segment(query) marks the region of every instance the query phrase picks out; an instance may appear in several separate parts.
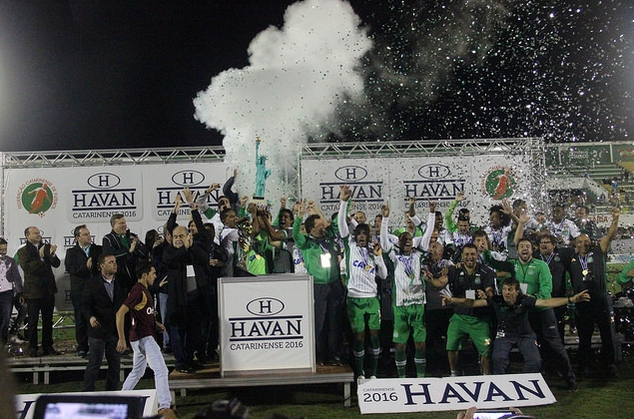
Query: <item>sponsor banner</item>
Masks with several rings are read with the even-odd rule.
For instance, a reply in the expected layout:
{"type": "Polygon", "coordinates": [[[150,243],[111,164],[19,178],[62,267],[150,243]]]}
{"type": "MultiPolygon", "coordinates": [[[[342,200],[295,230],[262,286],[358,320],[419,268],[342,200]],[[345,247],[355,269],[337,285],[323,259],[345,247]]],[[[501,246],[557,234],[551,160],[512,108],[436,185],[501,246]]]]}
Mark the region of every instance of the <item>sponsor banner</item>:
{"type": "Polygon", "coordinates": [[[545,405],[555,403],[556,400],[540,373],[517,374],[436,378],[397,379],[378,379],[370,380],[358,386],[357,393],[360,410],[362,414],[463,410],[473,406],[483,409],[545,405]]]}
{"type": "Polygon", "coordinates": [[[381,205],[386,201],[390,202],[392,214],[405,214],[411,197],[415,198],[418,215],[424,219],[428,208],[428,201],[438,202],[438,210],[445,211],[459,192],[463,191],[467,199],[459,204],[471,209],[472,219],[478,224],[485,224],[488,220],[488,209],[503,199],[513,200],[517,198],[530,199],[533,185],[532,161],[523,155],[521,159],[508,155],[473,156],[421,158],[381,157],[370,159],[346,159],[316,160],[306,159],[302,161],[302,197],[318,202],[320,209],[327,215],[338,210],[339,186],[346,184],[352,188],[354,208],[365,212],[369,219],[380,213],[381,205]]]}
{"type": "MultiPolygon", "coordinates": [[[[213,183],[220,183],[221,188],[211,193],[207,198],[206,203],[213,208],[217,208],[217,200],[222,194],[222,186],[230,175],[225,164],[206,165],[199,167],[194,165],[184,168],[180,165],[166,166],[152,175],[152,177],[145,180],[146,189],[151,192],[151,204],[152,212],[148,211],[145,216],[150,217],[159,222],[164,223],[171,213],[176,201],[177,196],[181,194],[181,202],[187,202],[182,195],[183,188],[189,188],[197,199],[204,194],[206,189],[213,183]]],[[[183,220],[181,224],[186,224],[190,215],[190,208],[185,204],[180,209],[178,217],[183,220]]]]}
{"type": "MultiPolygon", "coordinates": [[[[9,254],[14,255],[25,242],[24,231],[27,226],[38,226],[45,242],[57,245],[57,255],[62,261],[61,267],[54,269],[59,290],[56,300],[56,309],[65,311],[73,310],[69,295],[70,285],[68,275],[64,275],[64,259],[66,250],[74,245],[73,229],[78,225],[87,224],[95,243],[101,244],[103,237],[111,231],[110,218],[113,214],[121,213],[125,216],[129,229],[143,240],[147,231],[155,228],[160,233],[172,210],[176,197],[184,187],[190,187],[197,197],[212,183],[223,184],[231,174],[224,163],[185,164],[139,165],[99,167],[58,167],[30,169],[9,169],[4,171],[5,198],[3,202],[5,233],[9,246],[9,254]]],[[[185,204],[178,216],[179,224],[186,225],[190,217],[189,207],[185,204]]],[[[214,207],[221,191],[216,191],[207,200],[214,207]]]]}
{"type": "Polygon", "coordinates": [[[290,370],[315,371],[313,305],[313,288],[312,281],[307,275],[288,274],[284,275],[268,275],[264,277],[242,278],[220,278],[218,282],[220,311],[221,375],[248,373],[257,370],[267,370],[283,372],[290,370]]]}
{"type": "MultiPolygon", "coordinates": [[[[73,393],[45,393],[48,395],[67,395],[78,396],[82,395],[95,396],[116,396],[139,397],[144,400],[143,417],[150,417],[156,415],[158,407],[157,398],[157,394],[155,389],[149,389],[145,390],[117,391],[99,391],[87,393],[83,392],[73,393]]],[[[20,419],[32,419],[34,412],[37,399],[41,394],[21,394],[14,397],[15,403],[16,417],[20,419]]]]}

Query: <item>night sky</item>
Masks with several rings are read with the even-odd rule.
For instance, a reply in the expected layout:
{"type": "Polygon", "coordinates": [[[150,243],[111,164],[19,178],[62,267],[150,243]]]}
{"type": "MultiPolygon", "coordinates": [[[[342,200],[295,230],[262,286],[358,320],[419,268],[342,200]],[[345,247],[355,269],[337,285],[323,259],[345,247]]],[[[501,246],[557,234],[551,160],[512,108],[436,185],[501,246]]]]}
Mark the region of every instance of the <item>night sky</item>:
{"type": "MultiPolygon", "coordinates": [[[[355,0],[350,2],[373,45],[359,61],[358,71],[364,82],[363,97],[338,101],[324,121],[304,121],[329,128],[310,138],[321,141],[386,141],[404,139],[489,138],[543,136],[549,141],[627,141],[634,132],[634,1],[433,1],[355,0]]],[[[0,5],[0,151],[220,145],[223,136],[195,119],[194,97],[209,87],[212,78],[225,70],[249,66],[248,46],[255,36],[272,24],[282,29],[285,10],[293,1],[95,0],[1,0],[0,5]]]]}

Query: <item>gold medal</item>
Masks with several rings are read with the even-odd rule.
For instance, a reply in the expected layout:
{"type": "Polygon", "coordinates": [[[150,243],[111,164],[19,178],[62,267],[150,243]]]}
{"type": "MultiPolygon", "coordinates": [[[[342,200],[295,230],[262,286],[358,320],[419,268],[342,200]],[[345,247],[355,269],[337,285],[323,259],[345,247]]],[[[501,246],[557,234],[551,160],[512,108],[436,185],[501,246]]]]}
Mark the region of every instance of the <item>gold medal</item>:
{"type": "Polygon", "coordinates": [[[582,272],[583,275],[586,276],[587,276],[589,272],[588,269],[584,269],[582,272]]]}
{"type": "Polygon", "coordinates": [[[414,273],[410,273],[412,274],[409,274],[409,278],[412,279],[414,279],[415,276],[414,273]]]}
{"type": "Polygon", "coordinates": [[[367,270],[368,272],[371,271],[372,267],[373,266],[367,265],[366,264],[364,268],[366,272],[367,270]]]}

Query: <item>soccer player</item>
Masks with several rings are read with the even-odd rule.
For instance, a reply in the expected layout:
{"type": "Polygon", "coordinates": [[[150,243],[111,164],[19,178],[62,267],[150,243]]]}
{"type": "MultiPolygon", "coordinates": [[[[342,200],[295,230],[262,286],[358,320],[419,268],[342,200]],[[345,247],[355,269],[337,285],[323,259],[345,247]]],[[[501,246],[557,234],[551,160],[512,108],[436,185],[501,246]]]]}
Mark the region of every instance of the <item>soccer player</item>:
{"type": "MultiPolygon", "coordinates": [[[[353,350],[357,379],[361,384],[365,379],[365,335],[366,323],[370,331],[371,353],[368,378],[376,378],[377,367],[380,351],[380,342],[379,335],[381,323],[380,312],[380,304],[378,296],[377,276],[383,279],[387,277],[387,268],[383,260],[380,244],[370,245],[370,227],[364,223],[357,224],[351,238],[344,211],[339,211],[338,218],[338,224],[340,228],[340,234],[344,244],[344,254],[346,266],[347,278],[346,284],[348,292],[347,297],[347,311],[352,331],[354,333],[353,350]]],[[[351,198],[352,190],[346,185],[341,188],[340,201],[347,203],[351,198]]]]}
{"type": "Polygon", "coordinates": [[[388,229],[390,209],[388,204],[383,205],[381,211],[383,216],[380,239],[383,251],[387,253],[394,265],[393,305],[394,317],[394,325],[393,340],[395,347],[395,359],[398,376],[404,379],[406,372],[406,349],[409,336],[413,335],[415,350],[414,359],[417,377],[424,377],[426,368],[425,348],[426,332],[423,320],[425,299],[425,280],[421,278],[422,261],[428,248],[435,221],[435,203],[430,203],[430,211],[427,230],[421,238],[413,238],[409,232],[404,232],[399,235],[399,243],[400,253],[396,252],[388,237],[388,229]],[[424,252],[418,251],[419,246],[424,252]],[[414,245],[415,239],[418,245],[414,245]]]}

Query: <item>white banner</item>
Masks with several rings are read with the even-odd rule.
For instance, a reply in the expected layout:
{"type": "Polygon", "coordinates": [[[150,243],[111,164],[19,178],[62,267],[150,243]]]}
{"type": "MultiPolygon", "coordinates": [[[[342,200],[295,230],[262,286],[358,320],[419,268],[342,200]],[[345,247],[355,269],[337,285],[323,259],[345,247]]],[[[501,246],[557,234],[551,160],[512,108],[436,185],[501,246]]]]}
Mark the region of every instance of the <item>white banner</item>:
{"type": "MultiPolygon", "coordinates": [[[[143,240],[147,231],[154,229],[160,232],[174,205],[176,196],[184,187],[188,187],[198,196],[212,183],[223,184],[231,174],[224,163],[153,165],[135,165],[100,167],[71,167],[24,169],[9,169],[5,171],[5,193],[4,197],[5,237],[9,244],[9,254],[13,255],[25,242],[24,229],[32,224],[40,229],[44,241],[58,246],[57,253],[63,264],[55,270],[59,291],[56,303],[57,310],[72,310],[69,294],[70,283],[64,273],[65,250],[74,245],[73,229],[78,225],[86,224],[92,234],[94,243],[101,245],[103,236],[111,232],[110,217],[116,213],[124,214],[129,228],[143,240]]],[[[185,205],[179,213],[178,222],[186,226],[190,215],[189,207],[185,205]]],[[[209,203],[215,207],[220,190],[208,197],[209,203]]]]}
{"type": "Polygon", "coordinates": [[[284,373],[290,370],[311,372],[315,371],[313,300],[313,282],[307,275],[295,274],[285,274],[243,278],[220,278],[218,282],[221,347],[221,375],[267,370],[284,373]]]}
{"type": "MultiPolygon", "coordinates": [[[[46,393],[46,395],[66,395],[79,396],[83,395],[90,396],[117,396],[140,397],[144,399],[143,417],[150,417],[156,415],[158,410],[156,389],[147,389],[145,390],[119,391],[107,391],[64,393],[46,393]]],[[[16,417],[20,419],[32,419],[35,408],[35,403],[38,397],[43,394],[35,393],[37,394],[24,394],[15,396],[15,405],[16,417]]]]}
{"type": "Polygon", "coordinates": [[[358,386],[357,393],[361,414],[461,410],[474,406],[483,409],[542,405],[555,403],[556,400],[540,373],[526,374],[490,375],[437,378],[389,379],[378,379],[370,380],[358,386]]]}
{"type": "Polygon", "coordinates": [[[461,205],[471,209],[472,219],[478,224],[488,223],[488,208],[506,198],[512,200],[518,198],[530,200],[530,191],[532,180],[532,163],[526,156],[487,155],[477,156],[414,158],[379,157],[370,159],[358,159],[302,160],[301,174],[302,184],[302,198],[317,202],[324,214],[329,215],[338,210],[339,186],[346,184],[352,187],[354,208],[365,212],[370,221],[379,213],[382,203],[389,200],[393,214],[405,214],[410,197],[416,198],[417,213],[425,218],[428,200],[439,202],[438,210],[445,211],[460,190],[465,192],[466,199],[461,205]]]}

